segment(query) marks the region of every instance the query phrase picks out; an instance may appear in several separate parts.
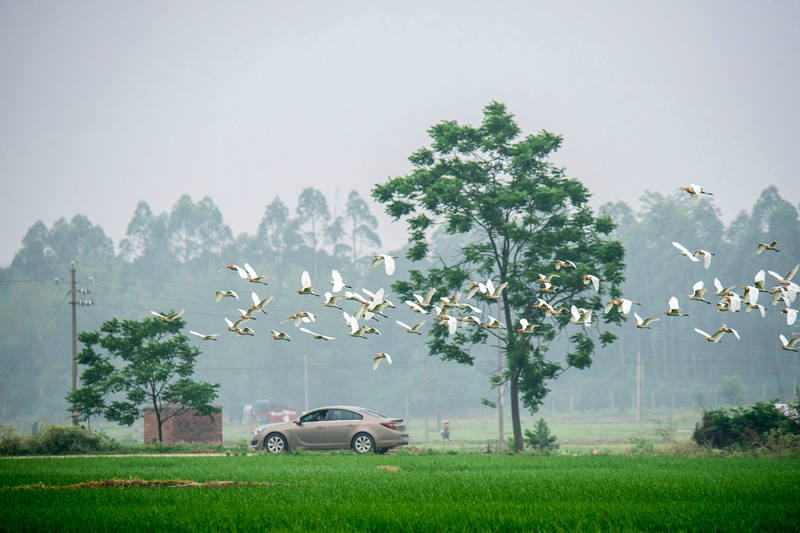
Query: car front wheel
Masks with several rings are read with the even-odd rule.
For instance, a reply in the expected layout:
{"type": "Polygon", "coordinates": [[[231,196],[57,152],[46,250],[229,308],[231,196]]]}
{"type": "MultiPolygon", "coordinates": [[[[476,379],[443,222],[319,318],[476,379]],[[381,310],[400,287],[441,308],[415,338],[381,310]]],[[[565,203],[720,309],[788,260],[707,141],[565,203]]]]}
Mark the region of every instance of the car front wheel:
{"type": "Polygon", "coordinates": [[[364,454],[373,451],[375,447],[374,442],[371,436],[365,433],[358,433],[354,438],[352,442],[352,448],[356,453],[360,454],[364,454]]]}
{"type": "Polygon", "coordinates": [[[282,435],[276,434],[269,434],[265,439],[264,444],[264,448],[270,453],[280,453],[287,450],[288,447],[285,439],[282,435]]]}

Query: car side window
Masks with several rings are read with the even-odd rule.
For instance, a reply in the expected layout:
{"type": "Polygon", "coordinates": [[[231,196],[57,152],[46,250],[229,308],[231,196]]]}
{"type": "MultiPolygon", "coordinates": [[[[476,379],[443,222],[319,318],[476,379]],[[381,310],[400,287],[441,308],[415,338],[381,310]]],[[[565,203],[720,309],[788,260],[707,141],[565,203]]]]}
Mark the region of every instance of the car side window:
{"type": "Polygon", "coordinates": [[[317,410],[306,414],[301,417],[301,422],[304,423],[324,421],[326,418],[328,410],[317,410]]]}
{"type": "Polygon", "coordinates": [[[363,417],[359,414],[351,411],[345,410],[338,410],[341,414],[341,418],[338,419],[343,420],[361,420],[363,417]]]}

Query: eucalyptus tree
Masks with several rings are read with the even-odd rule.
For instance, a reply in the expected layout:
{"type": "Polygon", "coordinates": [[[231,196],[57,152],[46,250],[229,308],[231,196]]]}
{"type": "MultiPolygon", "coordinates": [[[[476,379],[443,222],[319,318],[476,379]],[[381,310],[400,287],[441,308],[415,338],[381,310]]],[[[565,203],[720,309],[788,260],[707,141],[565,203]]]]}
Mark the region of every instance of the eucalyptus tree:
{"type": "Polygon", "coordinates": [[[195,205],[188,194],[184,194],[173,207],[170,213],[167,226],[168,240],[171,252],[179,262],[185,263],[204,256],[217,255],[233,240],[232,232],[229,227],[223,224],[223,218],[221,213],[210,197],[206,196],[195,205]]]}
{"type": "Polygon", "coordinates": [[[607,215],[595,216],[588,204],[590,193],[579,180],[567,177],[564,171],[547,160],[561,145],[563,138],[546,131],[520,138],[521,130],[503,103],[493,102],[484,108],[481,126],[475,127],[446,120],[430,128],[431,146],[416,150],[409,159],[414,168],[410,173],[376,185],[371,194],[395,220],[406,218],[410,233],[407,257],[415,262],[428,258],[430,266],[425,270],[410,270],[410,280],[395,283],[392,289],[404,296],[432,286],[448,294],[465,289],[467,283],[492,279],[495,285],[508,284],[499,296],[505,330],[476,326],[460,328],[452,336],[444,326],[430,328],[429,355],[473,365],[472,347],[486,344],[491,334],[504,352],[506,371],[493,377],[493,385],[508,383],[516,452],[523,448],[519,403],[534,414],[549,391],[548,383],[570,368],[589,368],[597,342],[608,344],[616,338],[605,326],[623,320],[616,311],[592,320],[590,327],[571,323],[569,311],[550,315],[538,301],[539,297],[555,309],[578,307],[597,314],[604,309],[605,297],[620,297],[619,285],[623,280],[624,250],[620,243],[606,237],[615,227],[607,215]],[[429,237],[435,226],[442,226],[447,233],[464,237],[452,260],[430,248],[429,237]],[[539,274],[557,273],[557,292],[543,292],[539,274]],[[558,361],[549,359],[547,354],[558,338],[567,338],[558,361]],[[516,325],[522,317],[536,326],[534,335],[516,332],[516,325]],[[601,279],[599,292],[584,282],[583,275],[594,275],[601,279]],[[577,267],[556,269],[556,261],[572,261],[577,267]]]}
{"type": "Polygon", "coordinates": [[[365,249],[371,247],[376,248],[380,246],[381,242],[376,230],[378,225],[377,220],[370,212],[367,202],[363,200],[356,190],[352,190],[348,195],[344,219],[345,230],[349,243],[348,245],[353,268],[357,268],[358,260],[363,257],[365,249]]]}
{"type": "Polygon", "coordinates": [[[325,224],[331,217],[327,202],[324,196],[319,190],[310,187],[303,190],[298,200],[298,204],[296,211],[300,225],[303,229],[302,234],[306,243],[313,251],[313,266],[314,276],[316,279],[317,261],[317,253],[323,243],[325,224]]]}

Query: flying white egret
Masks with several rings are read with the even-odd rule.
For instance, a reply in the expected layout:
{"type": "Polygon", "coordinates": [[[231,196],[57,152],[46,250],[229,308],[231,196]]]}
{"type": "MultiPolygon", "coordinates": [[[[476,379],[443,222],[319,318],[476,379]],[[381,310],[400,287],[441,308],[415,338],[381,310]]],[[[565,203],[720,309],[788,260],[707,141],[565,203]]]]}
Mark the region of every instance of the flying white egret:
{"type": "Polygon", "coordinates": [[[252,308],[250,308],[246,310],[240,308],[236,308],[240,311],[240,313],[237,317],[246,320],[256,320],[254,319],[256,318],[251,315],[255,312],[255,309],[251,307],[252,308]]]}
{"type": "Polygon", "coordinates": [[[394,261],[397,257],[384,254],[377,254],[373,259],[369,267],[370,270],[382,263],[384,263],[385,271],[386,275],[392,275],[395,270],[395,263],[394,261]]]}
{"type": "Polygon", "coordinates": [[[694,258],[702,255],[704,259],[704,265],[705,269],[708,269],[711,263],[711,258],[716,254],[701,249],[697,250],[693,253],[694,258]]]}
{"type": "Polygon", "coordinates": [[[273,339],[278,340],[282,340],[291,341],[291,337],[287,334],[284,332],[272,330],[270,332],[273,339]]]}
{"type": "Polygon", "coordinates": [[[714,294],[718,296],[725,296],[730,295],[730,291],[734,288],[734,286],[726,287],[723,286],[718,278],[714,278],[714,283],[717,290],[714,294]]]}
{"type": "Polygon", "coordinates": [[[631,311],[632,305],[641,305],[640,303],[631,301],[627,299],[621,298],[617,298],[606,303],[604,311],[607,314],[612,308],[616,307],[618,312],[620,312],[623,314],[627,314],[631,311]]]}
{"type": "Polygon", "coordinates": [[[413,312],[424,314],[427,314],[428,312],[416,303],[409,300],[408,300],[403,303],[406,303],[413,312]]]}
{"type": "Polygon", "coordinates": [[[582,276],[583,281],[586,286],[591,283],[597,293],[599,290],[599,286],[600,278],[593,275],[588,274],[582,276]]]}
{"type": "Polygon", "coordinates": [[[556,273],[551,273],[547,275],[544,275],[540,273],[538,273],[538,281],[543,284],[546,283],[552,283],[553,278],[558,277],[560,277],[560,275],[556,273]]]}
{"type": "Polygon", "coordinates": [[[692,183],[687,187],[682,187],[678,190],[683,190],[689,194],[691,199],[693,202],[698,200],[701,194],[713,195],[713,193],[708,192],[703,189],[703,187],[692,183]]]}
{"type": "Polygon", "coordinates": [[[240,329],[236,329],[235,332],[237,336],[254,336],[255,332],[249,327],[245,327],[240,329]]]}
{"type": "Polygon", "coordinates": [[[342,310],[342,308],[336,305],[338,300],[344,296],[335,296],[330,292],[324,292],[325,301],[320,302],[323,306],[330,307],[342,310]]]}
{"type": "Polygon", "coordinates": [[[313,287],[311,283],[310,275],[309,275],[308,271],[303,271],[301,278],[301,284],[302,288],[296,291],[298,294],[320,296],[313,292],[313,287]]]}
{"type": "Polygon", "coordinates": [[[591,323],[592,310],[588,310],[581,308],[579,308],[572,304],[570,311],[571,315],[570,323],[580,324],[586,327],[590,327],[591,323]]]}
{"type": "Polygon", "coordinates": [[[210,340],[217,341],[216,337],[220,334],[212,334],[208,335],[196,332],[197,331],[190,330],[189,333],[194,335],[198,337],[202,340],[210,340]]]}
{"type": "Polygon", "coordinates": [[[745,291],[742,297],[742,302],[749,306],[750,305],[756,305],[759,295],[759,290],[754,286],[744,286],[740,287],[745,291]]]}
{"type": "Polygon", "coordinates": [[[172,322],[184,314],[185,310],[180,310],[180,311],[167,315],[163,315],[152,310],[151,313],[165,322],[172,322]]]}
{"type": "Polygon", "coordinates": [[[793,347],[800,341],[800,337],[796,337],[791,339],[792,340],[787,340],[785,336],[783,334],[779,335],[782,344],[780,346],[782,349],[790,351],[798,352],[799,351],[793,347]]]}
{"type": "Polygon", "coordinates": [[[470,288],[468,291],[465,299],[471,299],[477,292],[486,293],[486,286],[480,282],[470,281],[470,288]]]}
{"type": "Polygon", "coordinates": [[[423,296],[416,294],[412,294],[417,301],[417,302],[420,307],[427,307],[431,306],[431,302],[432,298],[436,291],[436,288],[430,288],[423,296]]]}
{"type": "Polygon", "coordinates": [[[695,331],[700,334],[704,337],[706,341],[713,342],[717,343],[720,342],[721,338],[724,333],[718,330],[712,335],[705,332],[697,328],[694,328],[695,331]]]}
{"type": "Polygon", "coordinates": [[[780,311],[787,314],[787,325],[793,325],[797,318],[798,310],[786,307],[781,309],[780,311]]]}
{"type": "Polygon", "coordinates": [[[291,320],[294,322],[295,327],[299,327],[300,323],[309,323],[315,321],[315,316],[313,313],[301,311],[291,315],[282,321],[281,323],[291,320]]]}
{"type": "Polygon", "coordinates": [[[681,308],[679,307],[679,303],[677,297],[672,296],[668,302],[669,306],[669,311],[663,311],[668,316],[688,316],[690,315],[681,313],[681,308]]]}
{"type": "Polygon", "coordinates": [[[791,281],[794,276],[800,268],[800,264],[798,264],[789,271],[786,275],[782,277],[774,271],[767,271],[781,284],[788,285],[791,281]]]}
{"type": "Polygon", "coordinates": [[[707,289],[704,288],[704,283],[701,279],[693,285],[693,294],[685,296],[688,298],[695,301],[700,301],[711,305],[711,302],[707,301],[703,297],[707,289]]]}
{"type": "Polygon", "coordinates": [[[560,270],[562,268],[571,268],[575,269],[577,267],[576,266],[572,261],[568,260],[556,260],[555,262],[555,266],[556,270],[560,270]]]}
{"type": "Polygon", "coordinates": [[[724,324],[714,333],[716,334],[721,332],[722,333],[733,333],[737,340],[740,340],[740,336],[737,330],[734,329],[729,327],[725,324],[724,324]]]}
{"type": "Polygon", "coordinates": [[[491,280],[487,280],[486,285],[487,290],[486,293],[486,298],[491,300],[495,300],[499,299],[502,292],[508,285],[507,281],[502,283],[495,288],[491,280]]]}
{"type": "Polygon", "coordinates": [[[411,333],[421,335],[419,331],[420,327],[424,325],[425,321],[417,323],[413,326],[410,326],[396,319],[397,324],[404,328],[407,333],[411,333]]]}
{"type": "Polygon", "coordinates": [[[756,253],[760,255],[763,251],[768,250],[777,252],[781,252],[777,248],[779,241],[773,241],[769,244],[761,243],[758,244],[756,253]]]}
{"type": "Polygon", "coordinates": [[[497,319],[491,316],[488,316],[488,322],[482,325],[485,327],[491,329],[506,329],[504,325],[497,319]]]}
{"type": "Polygon", "coordinates": [[[765,275],[765,271],[762,269],[755,275],[754,280],[754,286],[761,292],[767,292],[765,285],[766,280],[765,275]]]}
{"type": "Polygon", "coordinates": [[[539,325],[530,323],[525,318],[521,318],[519,322],[521,327],[515,331],[519,333],[524,334],[534,334],[534,328],[539,327],[539,325]]]}
{"type": "Polygon", "coordinates": [[[641,329],[651,329],[650,324],[661,319],[655,318],[650,317],[643,319],[636,313],[634,311],[634,316],[637,322],[635,326],[641,329]]]}
{"type": "Polygon", "coordinates": [[[273,294],[264,299],[260,299],[256,292],[253,291],[251,294],[251,297],[254,303],[251,307],[256,311],[260,311],[265,314],[267,314],[264,308],[267,305],[273,300],[273,294]]]}
{"type": "Polygon", "coordinates": [[[672,241],[672,245],[679,250],[681,255],[688,257],[691,261],[695,262],[699,262],[699,259],[692,254],[691,252],[678,242],[672,241]]]}
{"type": "Polygon", "coordinates": [[[259,283],[267,285],[266,280],[271,276],[268,274],[259,276],[253,268],[252,266],[245,262],[244,266],[246,273],[244,277],[247,281],[255,283],[259,283]]]}
{"type": "Polygon", "coordinates": [[[237,293],[232,290],[227,290],[229,291],[216,291],[215,296],[215,301],[218,302],[220,301],[222,297],[233,297],[238,300],[239,298],[237,294],[237,293]]]}
{"type": "Polygon", "coordinates": [[[762,318],[765,318],[765,308],[763,305],[757,304],[747,304],[746,309],[747,313],[754,309],[758,310],[760,313],[762,318]]]}
{"type": "Polygon", "coordinates": [[[392,364],[392,360],[391,356],[387,353],[377,352],[373,360],[373,371],[377,370],[378,367],[381,360],[384,359],[391,365],[392,364]]]}
{"type": "Polygon", "coordinates": [[[345,284],[341,275],[338,270],[333,269],[332,272],[332,280],[325,282],[332,285],[332,292],[337,293],[335,292],[339,292],[344,288],[352,288],[352,286],[345,284]]]}
{"type": "Polygon", "coordinates": [[[335,338],[313,332],[301,326],[300,330],[310,335],[315,339],[328,341],[329,340],[335,340],[335,338]]]}

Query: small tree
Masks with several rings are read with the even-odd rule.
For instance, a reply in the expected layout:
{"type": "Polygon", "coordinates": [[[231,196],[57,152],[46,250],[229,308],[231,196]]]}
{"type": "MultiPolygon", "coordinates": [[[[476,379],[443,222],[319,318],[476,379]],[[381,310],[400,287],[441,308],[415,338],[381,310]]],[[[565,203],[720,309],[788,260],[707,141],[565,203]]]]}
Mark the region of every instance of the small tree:
{"type": "Polygon", "coordinates": [[[149,405],[153,407],[157,421],[159,441],[163,442],[162,425],[168,419],[190,410],[209,416],[219,410],[210,404],[217,396],[219,385],[193,381],[190,377],[193,373],[196,360],[201,353],[199,349],[190,345],[187,337],[180,332],[186,323],[179,318],[169,323],[155,317],[148,317],[140,321],[112,319],[103,323],[99,331],[79,333],[79,339],[85,347],[76,357],[78,363],[87,367],[81,375],[82,386],[69,394],[65,399],[73,404],[81,419],[85,420],[94,415],[102,415],[108,420],[131,426],[142,414],[142,407],[149,405]],[[167,404],[179,405],[178,409],[165,416],[162,408],[167,404]],[[103,348],[107,355],[96,349],[103,348]],[[124,394],[124,399],[118,399],[120,394],[124,394]]]}
{"type": "Polygon", "coordinates": [[[525,431],[525,441],[534,451],[545,454],[556,451],[559,447],[555,442],[557,438],[555,435],[551,435],[548,425],[543,418],[539,418],[535,424],[534,431],[527,429],[525,431]]]}

